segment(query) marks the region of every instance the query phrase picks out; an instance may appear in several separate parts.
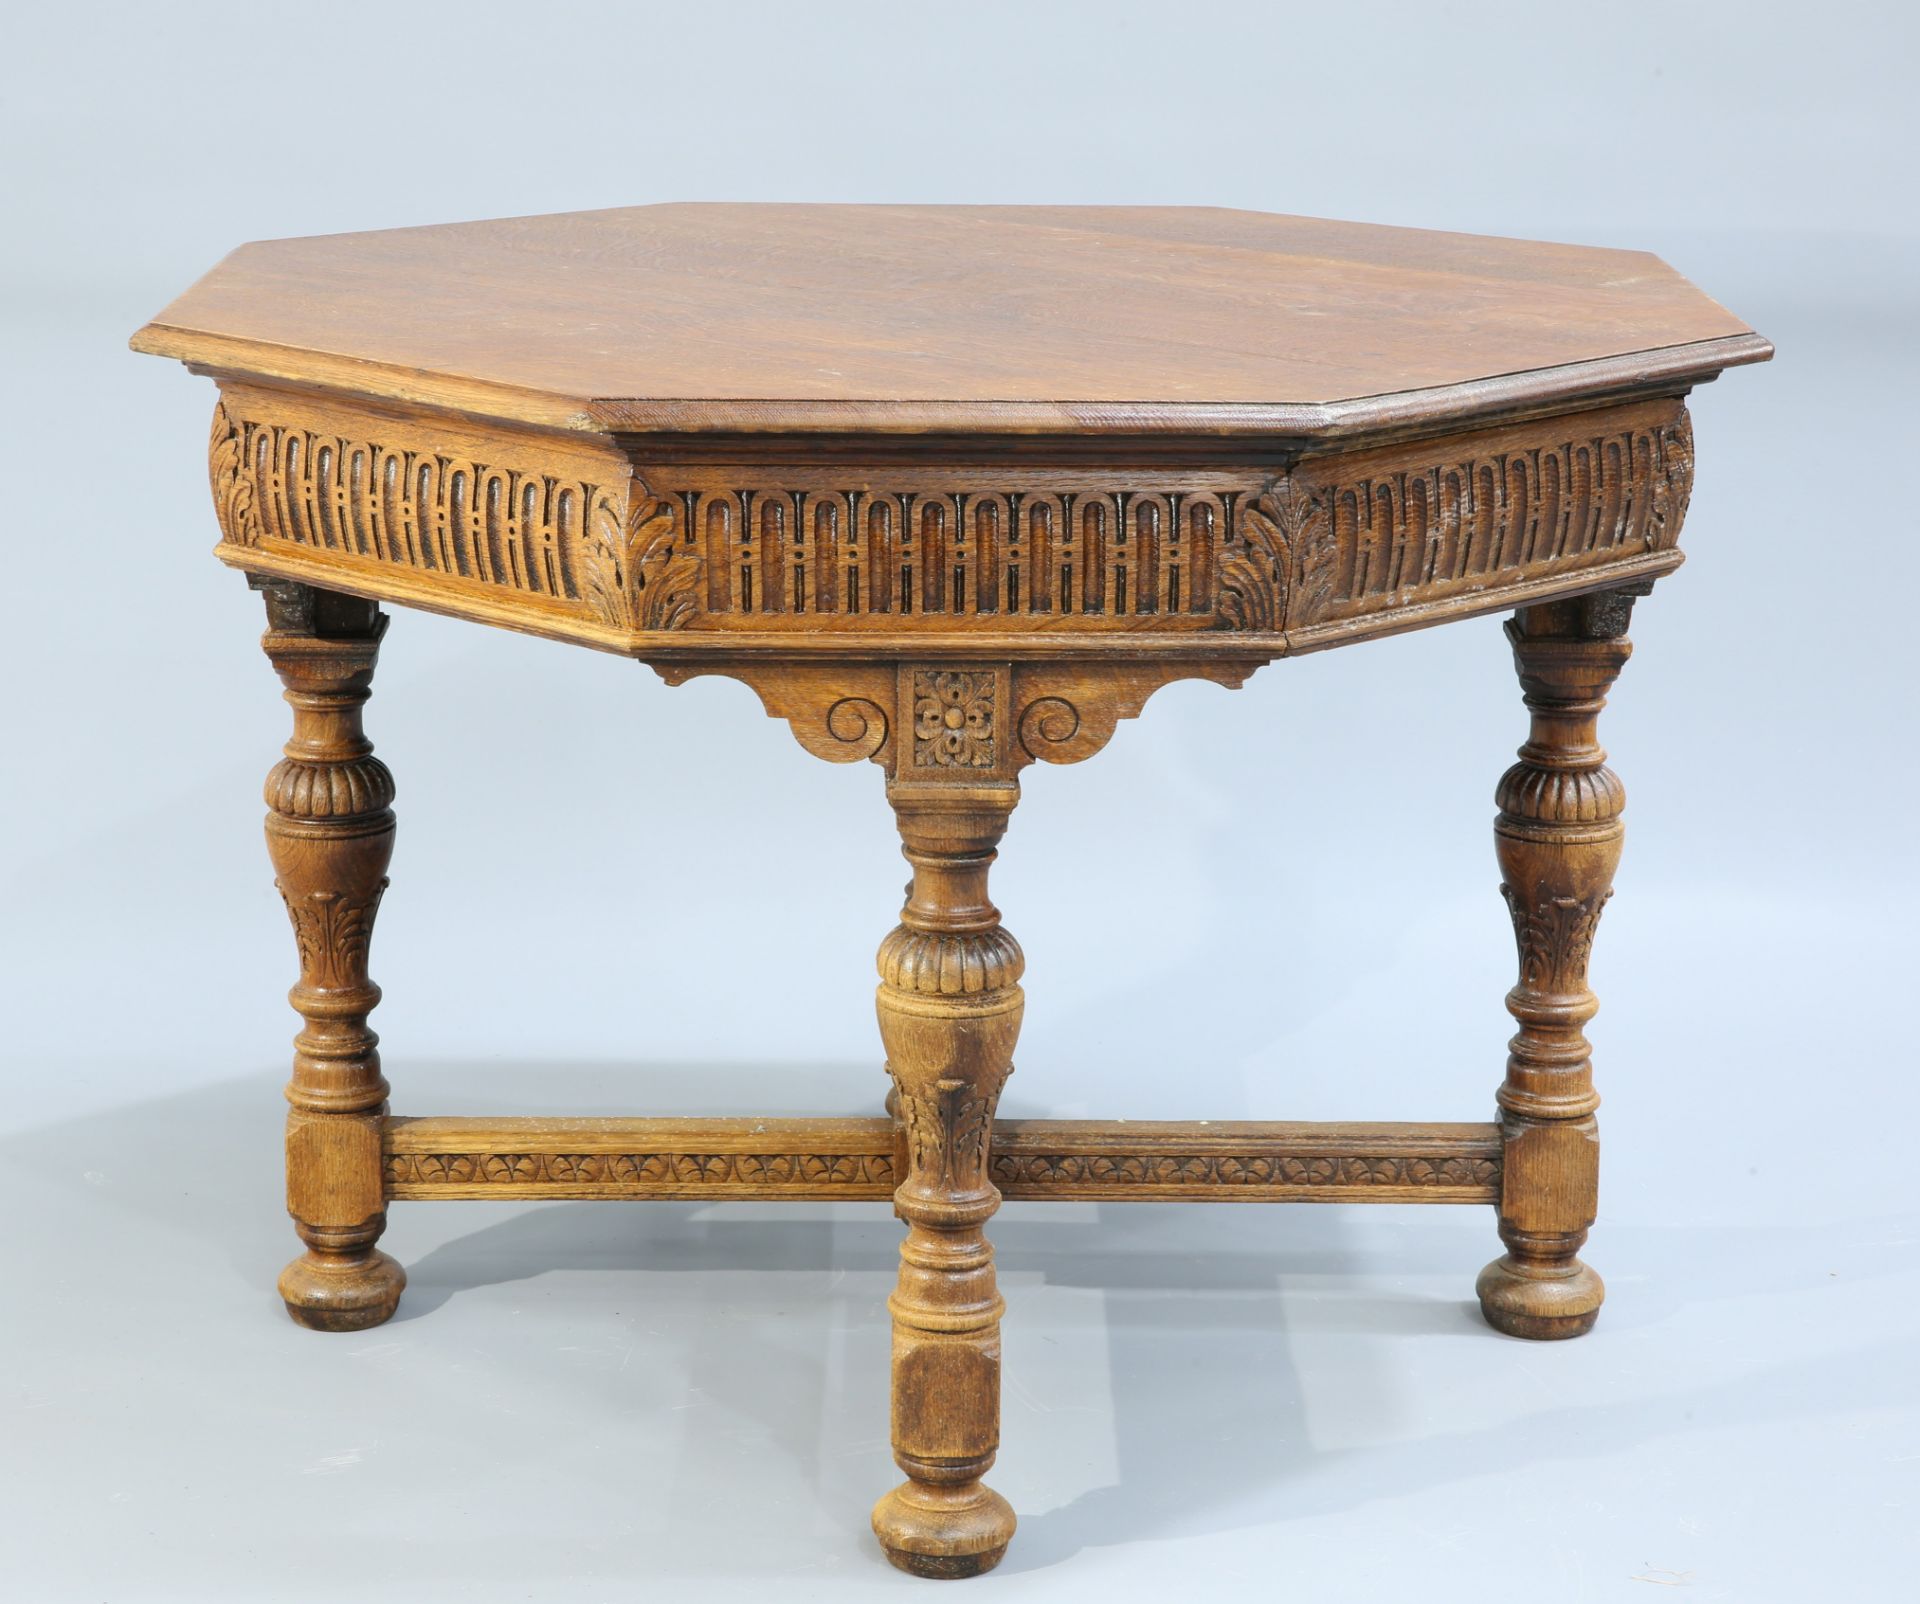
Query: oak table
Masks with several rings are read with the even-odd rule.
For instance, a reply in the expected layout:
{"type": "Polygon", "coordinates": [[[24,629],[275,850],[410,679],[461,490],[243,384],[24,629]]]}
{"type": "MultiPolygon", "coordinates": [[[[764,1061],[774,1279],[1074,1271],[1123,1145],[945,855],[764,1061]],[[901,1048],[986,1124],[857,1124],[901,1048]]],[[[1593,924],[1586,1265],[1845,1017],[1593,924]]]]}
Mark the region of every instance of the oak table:
{"type": "Polygon", "coordinates": [[[268,846],[299,949],[287,1157],[289,1210],[306,1249],[279,1281],[291,1316],[319,1330],[361,1330],[393,1314],[405,1275],[376,1245],[390,1201],[465,1198],[889,1199],[907,1227],[893,1312],[892,1448],[907,1479],[876,1506],[872,1524],[892,1562],[924,1576],[969,1576],[995,1564],[1014,1532],[1014,1513],[982,1480],[997,1451],[1000,1301],[984,1226],[1001,1199],[1493,1203],[1505,1251],[1477,1282],[1489,1323],[1519,1338],[1575,1337],[1593,1324],[1604,1289],[1577,1256],[1594,1216],[1597,1164],[1587,959],[1621,846],[1623,791],[1596,741],[1596,716],[1625,659],[1631,603],[1675,567],[1694,466],[1687,391],[1772,347],[1651,255],[1209,209],[669,205],[257,243],[241,247],[133,338],[219,381],[209,458],[222,558],[266,596],[266,651],[293,707],[293,734],[266,784],[268,846]],[[913,882],[879,954],[878,1018],[892,1084],[885,1119],[398,1118],[376,1052],[367,948],[394,841],[393,780],[361,729],[389,601],[639,658],[675,684],[704,673],[743,679],[815,756],[881,765],[913,882]],[[1162,684],[1192,676],[1235,687],[1261,663],[1502,609],[1532,727],[1496,792],[1495,844],[1519,952],[1512,1043],[1493,1121],[1445,1124],[995,1121],[1022,1014],[1022,953],[988,897],[987,878],[1028,762],[1085,760],[1162,684]]]}

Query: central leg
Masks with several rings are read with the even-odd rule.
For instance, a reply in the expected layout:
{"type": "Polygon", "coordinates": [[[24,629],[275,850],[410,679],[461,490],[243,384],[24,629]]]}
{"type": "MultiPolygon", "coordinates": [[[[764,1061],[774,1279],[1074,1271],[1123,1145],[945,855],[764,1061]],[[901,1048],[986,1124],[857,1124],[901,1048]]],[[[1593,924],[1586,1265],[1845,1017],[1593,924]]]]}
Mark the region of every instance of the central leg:
{"type": "Polygon", "coordinates": [[[1014,1512],[981,1479],[994,1461],[999,1439],[1000,1299],[985,1224],[1001,1200],[988,1175],[990,1129],[1021,1021],[1023,956],[987,896],[988,871],[1018,795],[1017,783],[892,786],[889,794],[913,877],[899,924],[880,946],[878,1016],[908,1161],[894,1204],[908,1228],[893,1298],[892,1447],[907,1481],[878,1501],[873,1526],[893,1565],[919,1575],[945,1579],[979,1574],[998,1564],[1015,1529],[1014,1512]]]}

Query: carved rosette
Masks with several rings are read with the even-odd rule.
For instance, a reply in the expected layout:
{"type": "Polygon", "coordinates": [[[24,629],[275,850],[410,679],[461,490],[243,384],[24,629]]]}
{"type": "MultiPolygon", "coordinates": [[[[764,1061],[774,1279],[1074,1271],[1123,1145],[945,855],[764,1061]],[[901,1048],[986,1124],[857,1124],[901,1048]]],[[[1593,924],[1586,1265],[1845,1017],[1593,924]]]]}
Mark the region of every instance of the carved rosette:
{"type": "Polygon", "coordinates": [[[913,765],[920,768],[991,769],[996,764],[995,672],[914,670],[912,692],[913,734],[913,765]]]}

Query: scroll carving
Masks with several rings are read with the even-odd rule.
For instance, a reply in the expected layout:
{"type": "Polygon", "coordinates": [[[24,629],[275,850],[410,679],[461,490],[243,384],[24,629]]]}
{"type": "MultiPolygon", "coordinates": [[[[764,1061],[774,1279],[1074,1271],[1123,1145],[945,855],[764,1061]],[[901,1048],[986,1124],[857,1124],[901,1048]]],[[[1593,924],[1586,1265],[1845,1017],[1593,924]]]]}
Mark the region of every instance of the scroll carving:
{"type": "Polygon", "coordinates": [[[1059,695],[1042,695],[1028,704],[1020,716],[1019,735],[1022,748],[1029,759],[1063,762],[1074,760],[1070,755],[1082,728],[1079,710],[1072,702],[1059,695]]]}
{"type": "Polygon", "coordinates": [[[836,745],[823,751],[803,736],[801,744],[832,761],[858,761],[875,757],[885,745],[888,734],[888,720],[884,709],[874,700],[856,696],[843,696],[830,705],[822,722],[828,738],[836,745]]]}
{"type": "Polygon", "coordinates": [[[655,670],[671,686],[708,673],[742,680],[753,688],[770,716],[786,719],[798,743],[811,754],[831,762],[890,761],[893,754],[888,707],[895,698],[896,676],[892,667],[742,659],[655,662],[655,670]]]}
{"type": "Polygon", "coordinates": [[[1138,716],[1150,696],[1168,683],[1185,678],[1202,678],[1229,688],[1238,688],[1260,663],[1244,659],[1174,660],[1161,662],[1049,663],[1019,664],[1015,670],[1019,765],[1034,761],[1070,763],[1086,760],[1105,746],[1120,720],[1138,716]]]}

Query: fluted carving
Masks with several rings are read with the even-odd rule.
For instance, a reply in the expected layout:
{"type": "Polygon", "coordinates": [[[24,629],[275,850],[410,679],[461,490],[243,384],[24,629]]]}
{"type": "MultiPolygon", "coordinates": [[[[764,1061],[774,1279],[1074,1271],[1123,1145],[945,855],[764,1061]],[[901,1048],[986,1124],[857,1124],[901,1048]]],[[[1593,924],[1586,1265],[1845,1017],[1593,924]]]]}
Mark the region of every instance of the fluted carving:
{"type": "Polygon", "coordinates": [[[370,755],[362,758],[318,763],[289,757],[281,760],[269,773],[263,799],[274,812],[290,817],[307,819],[356,817],[373,814],[390,805],[396,792],[390,772],[381,760],[370,755]]]}
{"type": "Polygon", "coordinates": [[[1592,945],[1620,855],[1625,792],[1597,741],[1597,717],[1631,647],[1624,636],[1633,597],[1614,592],[1520,610],[1507,628],[1533,728],[1497,789],[1496,847],[1518,951],[1519,978],[1506,1003],[1517,1024],[1499,1097],[1505,1150],[1499,1229],[1509,1252],[1484,1271],[1477,1287],[1489,1322],[1510,1334],[1534,1338],[1575,1337],[1591,1327],[1605,1293],[1599,1277],[1576,1257],[1594,1217],[1597,1180],[1596,1096],[1584,1027],[1598,1007],[1586,977],[1592,945]]]}
{"type": "Polygon", "coordinates": [[[899,926],[885,938],[879,951],[878,966],[882,981],[894,989],[931,995],[962,995],[1001,990],[1017,981],[1023,969],[1023,954],[1011,934],[1000,928],[961,936],[899,926]]]}
{"type": "MultiPolygon", "coordinates": [[[[1021,1022],[1023,957],[987,895],[988,870],[1019,791],[1009,780],[983,784],[894,784],[889,793],[913,876],[900,924],[881,944],[877,1009],[895,1094],[889,1104],[901,1124],[904,1171],[894,1208],[908,1226],[894,1298],[892,1440],[896,1460],[909,1479],[875,1506],[873,1526],[894,1565],[917,1574],[938,1577],[973,1575],[999,1562],[1015,1526],[1012,1509],[982,1482],[998,1446],[1001,1299],[983,1226],[1001,1201],[988,1172],[993,1115],[1021,1022]]],[[[991,719],[973,738],[994,739],[991,719]]]]}
{"type": "MultiPolygon", "coordinates": [[[[918,652],[954,635],[1127,637],[1130,652],[1186,635],[1269,639],[1287,651],[1324,646],[1483,609],[1504,590],[1528,594],[1576,572],[1617,583],[1671,567],[1692,483],[1694,445],[1683,405],[1661,398],[1353,450],[1313,452],[1288,465],[916,461],[859,463],[780,452],[753,465],[627,451],[575,431],[535,433],[335,397],[296,396],[235,381],[225,385],[209,443],[209,469],[227,555],[430,602],[437,607],[591,641],[830,635],[918,652]]],[[[984,767],[978,747],[954,733],[918,749],[945,766],[984,767]]]]}
{"type": "Polygon", "coordinates": [[[289,998],[305,1021],[295,1043],[287,1139],[288,1208],[308,1251],[285,1270],[279,1286],[292,1316],[303,1325],[332,1330],[364,1329],[391,1316],[404,1282],[404,1272],[374,1246],[385,1224],[382,1125],[388,1090],[368,1016],[381,996],[366,967],[373,922],[384,889],[394,833],[393,780],[363,734],[362,722],[385,620],[374,605],[296,585],[266,585],[270,628],[262,641],[294,711],[294,734],[266,783],[266,839],[296,939],[301,975],[289,998]]]}

